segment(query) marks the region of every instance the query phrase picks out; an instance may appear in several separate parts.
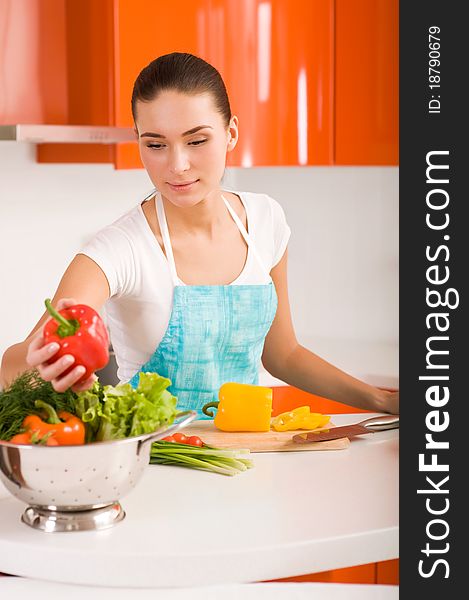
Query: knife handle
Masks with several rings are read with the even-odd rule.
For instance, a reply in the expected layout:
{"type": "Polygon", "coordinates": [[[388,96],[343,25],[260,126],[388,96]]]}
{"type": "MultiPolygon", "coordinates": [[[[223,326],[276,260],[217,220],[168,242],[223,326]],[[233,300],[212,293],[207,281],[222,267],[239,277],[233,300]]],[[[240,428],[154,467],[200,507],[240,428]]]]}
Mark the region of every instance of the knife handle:
{"type": "Polygon", "coordinates": [[[385,416],[372,417],[363,421],[358,424],[363,426],[371,431],[380,431],[390,429],[399,428],[399,415],[383,415],[385,416]]]}

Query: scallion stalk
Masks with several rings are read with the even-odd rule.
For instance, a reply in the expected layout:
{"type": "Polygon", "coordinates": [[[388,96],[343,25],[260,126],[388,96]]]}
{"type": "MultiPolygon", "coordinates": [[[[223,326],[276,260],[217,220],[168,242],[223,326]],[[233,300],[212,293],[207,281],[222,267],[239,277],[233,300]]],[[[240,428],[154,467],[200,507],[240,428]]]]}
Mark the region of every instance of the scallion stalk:
{"type": "Polygon", "coordinates": [[[162,441],[152,443],[150,458],[150,464],[162,464],[192,468],[203,470],[225,475],[232,476],[253,467],[253,461],[245,456],[251,452],[246,449],[221,449],[209,446],[202,446],[202,447],[162,441]]]}

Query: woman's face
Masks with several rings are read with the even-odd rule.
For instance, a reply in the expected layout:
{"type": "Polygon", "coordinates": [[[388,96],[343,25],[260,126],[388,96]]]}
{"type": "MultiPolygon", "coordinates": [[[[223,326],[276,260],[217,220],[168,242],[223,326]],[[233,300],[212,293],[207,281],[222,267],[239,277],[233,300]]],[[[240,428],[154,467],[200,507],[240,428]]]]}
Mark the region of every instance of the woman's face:
{"type": "Polygon", "coordinates": [[[226,153],[235,147],[237,139],[237,117],[232,117],[228,128],[225,124],[221,114],[217,111],[211,94],[207,93],[192,95],[170,90],[161,92],[152,102],[137,102],[137,116],[136,123],[141,159],[153,183],[163,196],[175,205],[182,207],[192,206],[204,199],[212,192],[219,189],[226,162],[226,153]]]}

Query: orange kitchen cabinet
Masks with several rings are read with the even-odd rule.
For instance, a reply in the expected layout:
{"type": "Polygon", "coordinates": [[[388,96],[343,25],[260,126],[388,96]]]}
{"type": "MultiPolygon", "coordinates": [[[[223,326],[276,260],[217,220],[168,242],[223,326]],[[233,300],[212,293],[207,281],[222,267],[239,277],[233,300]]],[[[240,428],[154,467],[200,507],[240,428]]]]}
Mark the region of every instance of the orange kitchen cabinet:
{"type": "Polygon", "coordinates": [[[399,0],[336,0],[335,31],[336,60],[335,65],[335,152],[334,161],[336,165],[398,165],[399,93],[398,67],[399,19],[399,0]]]}
{"type": "MultiPolygon", "coordinates": [[[[216,66],[225,81],[233,114],[239,117],[240,137],[236,149],[228,155],[228,166],[332,164],[333,154],[333,3],[329,0],[304,0],[291,3],[284,0],[240,2],[236,0],[187,0],[175,3],[150,3],[146,0],[121,0],[115,3],[116,50],[116,125],[132,126],[130,100],[133,83],[141,68],[157,56],[174,51],[193,52],[216,66]]],[[[122,168],[140,166],[137,148],[117,147],[116,166],[122,168]]]]}
{"type": "Polygon", "coordinates": [[[361,584],[399,585],[399,558],[393,560],[383,561],[376,563],[372,563],[322,572],[273,580],[279,582],[315,582],[338,583],[361,584]]]}
{"type": "MultiPolygon", "coordinates": [[[[113,76],[114,46],[114,0],[18,0],[0,0],[0,21],[4,26],[0,28],[0,43],[3,61],[0,77],[1,98],[0,124],[96,125],[112,125],[115,121],[113,76]]],[[[111,145],[93,144],[38,144],[37,149],[38,162],[114,162],[115,148],[111,145]]]]}
{"type": "Polygon", "coordinates": [[[312,394],[291,386],[277,386],[273,387],[272,416],[276,416],[280,413],[289,411],[300,406],[310,406],[312,412],[318,412],[328,414],[356,413],[369,412],[365,410],[357,408],[319,396],[312,394]]]}
{"type": "MultiPolygon", "coordinates": [[[[62,10],[59,17],[50,15],[51,20],[56,20],[56,27],[61,26],[66,40],[65,55],[66,67],[64,77],[66,84],[67,94],[65,111],[67,116],[63,123],[74,125],[113,125],[115,121],[115,76],[114,62],[115,58],[114,13],[114,0],[81,0],[77,2],[73,0],[61,0],[62,10]]],[[[37,162],[104,163],[115,163],[116,145],[106,144],[62,144],[37,144],[37,162]]]]}
{"type": "MultiPolygon", "coordinates": [[[[31,45],[30,69],[9,69],[21,93],[26,74],[31,91],[29,106],[24,93],[18,107],[25,107],[33,117],[29,122],[86,125],[112,125],[132,127],[130,100],[133,83],[140,69],[158,55],[174,51],[186,51],[200,55],[219,69],[227,85],[233,112],[240,118],[240,139],[237,147],[228,157],[228,166],[346,165],[397,164],[398,82],[398,0],[295,0],[181,0],[172,3],[141,0],[19,0],[13,4],[0,0],[0,9],[7,3],[16,19],[8,19],[7,57],[11,64],[21,64],[22,52],[14,52],[20,40],[22,49],[31,45]]],[[[44,162],[109,162],[120,168],[142,168],[135,143],[117,145],[51,144],[38,146],[38,160],[44,162]]]]}
{"type": "Polygon", "coordinates": [[[393,559],[395,560],[382,561],[377,563],[376,583],[384,585],[399,585],[400,578],[399,575],[399,559],[393,559]]]}
{"type": "MultiPolygon", "coordinates": [[[[276,416],[281,413],[292,410],[300,406],[309,406],[313,412],[317,412],[329,414],[365,413],[372,412],[365,409],[358,408],[304,391],[293,386],[273,386],[272,416],[276,416]]],[[[388,391],[397,391],[396,389],[382,388],[388,391]]]]}
{"type": "MultiPolygon", "coordinates": [[[[69,124],[132,126],[130,101],[133,83],[141,68],[157,56],[174,51],[191,52],[204,58],[219,69],[226,83],[233,112],[240,119],[240,138],[237,148],[228,157],[228,166],[325,165],[333,163],[333,116],[334,4],[332,0],[303,0],[292,3],[281,0],[242,2],[235,0],[181,0],[175,3],[151,2],[147,0],[85,0],[79,3],[68,0],[62,0],[65,10],[66,51],[69,124]]],[[[38,146],[38,160],[44,162],[113,162],[117,168],[141,168],[137,145],[132,143],[111,146],[64,144],[38,146]]]]}
{"type": "Polygon", "coordinates": [[[369,584],[376,584],[376,563],[368,563],[370,564],[361,565],[345,568],[291,577],[272,580],[278,582],[296,582],[300,583],[311,582],[338,583],[369,584]]]}
{"type": "Polygon", "coordinates": [[[64,29],[65,17],[64,0],[0,0],[0,55],[1,59],[0,80],[0,123],[9,125],[18,123],[53,124],[63,124],[67,122],[66,58],[66,38],[64,29]]]}
{"type": "Polygon", "coordinates": [[[334,8],[331,0],[297,0],[293,2],[279,0],[244,2],[220,0],[211,0],[208,29],[213,35],[207,39],[206,56],[220,71],[226,83],[233,111],[240,119],[240,137],[237,147],[228,157],[228,166],[292,166],[333,164],[333,106],[334,8]]]}

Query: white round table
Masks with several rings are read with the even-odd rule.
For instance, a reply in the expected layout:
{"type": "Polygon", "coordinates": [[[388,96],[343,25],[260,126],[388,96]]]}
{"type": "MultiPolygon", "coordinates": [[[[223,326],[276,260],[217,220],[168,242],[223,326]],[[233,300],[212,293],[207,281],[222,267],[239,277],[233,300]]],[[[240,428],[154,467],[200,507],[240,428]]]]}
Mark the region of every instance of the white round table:
{"type": "MultiPolygon", "coordinates": [[[[135,489],[120,501],[127,517],[111,529],[95,532],[45,533],[33,529],[19,521],[25,506],[2,488],[0,492],[0,571],[33,579],[83,585],[150,588],[200,586],[254,582],[317,572],[398,558],[398,429],[354,438],[348,449],[332,451],[253,453],[254,468],[233,477],[168,466],[149,466],[135,489]]],[[[333,416],[336,425],[358,422],[364,418],[362,414],[333,416]]]]}

